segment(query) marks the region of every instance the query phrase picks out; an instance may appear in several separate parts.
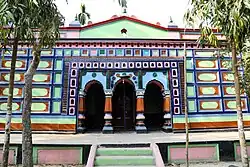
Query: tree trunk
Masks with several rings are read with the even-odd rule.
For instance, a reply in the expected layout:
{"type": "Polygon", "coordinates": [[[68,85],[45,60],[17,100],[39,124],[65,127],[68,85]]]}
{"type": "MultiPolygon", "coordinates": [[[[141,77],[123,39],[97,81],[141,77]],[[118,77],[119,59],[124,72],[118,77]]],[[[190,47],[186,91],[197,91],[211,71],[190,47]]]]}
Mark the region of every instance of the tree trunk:
{"type": "Polygon", "coordinates": [[[186,73],[186,62],[187,64],[186,58],[187,54],[186,49],[186,43],[184,43],[184,98],[185,114],[185,125],[186,141],[185,155],[186,161],[186,167],[189,167],[189,153],[188,155],[189,151],[188,153],[189,143],[189,137],[188,116],[187,100],[187,88],[186,73]]]}
{"type": "Polygon", "coordinates": [[[247,149],[245,137],[244,127],[242,110],[241,103],[241,96],[240,98],[241,92],[240,83],[239,79],[238,66],[237,56],[236,49],[234,41],[232,41],[232,67],[234,75],[235,84],[236,102],[237,113],[238,131],[239,139],[240,143],[241,153],[242,166],[245,167],[249,167],[248,157],[247,153],[247,149]]]}
{"type": "Polygon", "coordinates": [[[33,158],[32,153],[33,155],[32,138],[31,119],[31,114],[32,94],[32,83],[33,77],[39,64],[40,60],[41,49],[36,44],[33,48],[33,59],[26,73],[25,72],[25,77],[24,96],[23,106],[22,117],[23,130],[22,133],[22,165],[25,167],[33,167],[33,158]]]}
{"type": "Polygon", "coordinates": [[[9,81],[8,99],[7,102],[7,111],[6,116],[5,133],[3,150],[2,167],[6,167],[8,166],[9,150],[10,136],[11,126],[12,110],[13,92],[14,86],[15,70],[17,55],[18,43],[19,39],[17,36],[14,40],[13,48],[12,52],[11,67],[9,81]]]}

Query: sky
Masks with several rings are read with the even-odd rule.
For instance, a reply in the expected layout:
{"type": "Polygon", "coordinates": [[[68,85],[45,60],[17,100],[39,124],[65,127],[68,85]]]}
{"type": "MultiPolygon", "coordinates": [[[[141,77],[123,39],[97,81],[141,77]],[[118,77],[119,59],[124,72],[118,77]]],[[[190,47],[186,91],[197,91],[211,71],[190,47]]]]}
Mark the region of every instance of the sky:
{"type": "MultiPolygon", "coordinates": [[[[180,27],[184,27],[183,16],[187,8],[188,2],[190,0],[128,0],[128,7],[127,11],[129,16],[134,15],[139,19],[148,22],[153,23],[160,22],[162,26],[167,26],[170,16],[171,16],[174,22],[180,27]]],[[[102,21],[109,19],[114,15],[121,15],[121,9],[118,4],[117,0],[68,0],[68,5],[65,0],[56,0],[56,3],[59,9],[66,19],[65,26],[68,26],[69,23],[74,20],[76,13],[80,13],[80,6],[83,2],[86,6],[86,11],[91,14],[91,21],[94,23],[102,21]]]]}

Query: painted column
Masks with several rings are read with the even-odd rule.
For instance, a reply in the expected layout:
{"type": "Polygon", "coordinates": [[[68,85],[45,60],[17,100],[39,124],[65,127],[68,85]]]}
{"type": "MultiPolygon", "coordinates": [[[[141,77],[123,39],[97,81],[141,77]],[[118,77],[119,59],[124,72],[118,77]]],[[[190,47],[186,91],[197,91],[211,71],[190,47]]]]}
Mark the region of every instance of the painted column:
{"type": "Polygon", "coordinates": [[[78,110],[78,122],[77,131],[78,133],[82,133],[85,132],[86,128],[84,123],[85,119],[86,106],[85,101],[86,94],[84,90],[82,88],[79,92],[78,110]]]}
{"type": "Polygon", "coordinates": [[[144,123],[145,118],[144,113],[144,93],[145,91],[141,89],[136,91],[136,98],[137,96],[136,101],[136,132],[139,133],[146,133],[147,131],[147,130],[144,123]]]}
{"type": "Polygon", "coordinates": [[[106,91],[105,89],[105,106],[104,113],[105,113],[104,117],[105,123],[102,131],[104,132],[102,133],[113,133],[112,120],[112,91],[111,89],[107,89],[106,91]]]}
{"type": "Polygon", "coordinates": [[[163,94],[163,107],[164,117],[164,121],[163,130],[167,131],[171,130],[171,117],[170,106],[171,102],[170,98],[170,94],[168,90],[164,90],[166,91],[163,91],[162,96],[163,94]]]}

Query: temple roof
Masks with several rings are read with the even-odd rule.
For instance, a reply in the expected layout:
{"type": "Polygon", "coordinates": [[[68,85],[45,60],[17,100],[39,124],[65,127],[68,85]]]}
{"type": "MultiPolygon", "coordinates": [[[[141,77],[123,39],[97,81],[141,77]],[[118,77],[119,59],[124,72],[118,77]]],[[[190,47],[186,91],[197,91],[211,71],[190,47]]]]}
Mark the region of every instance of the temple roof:
{"type": "Polygon", "coordinates": [[[110,19],[101,22],[95,23],[80,27],[63,27],[62,26],[61,31],[68,32],[68,31],[73,32],[77,32],[78,34],[74,37],[77,38],[101,38],[99,39],[106,38],[129,38],[134,39],[132,38],[139,39],[180,39],[183,31],[192,33],[199,34],[199,29],[186,29],[175,27],[177,26],[164,27],[159,24],[154,24],[137,19],[136,17],[121,16],[119,17],[113,17],[110,19]]]}

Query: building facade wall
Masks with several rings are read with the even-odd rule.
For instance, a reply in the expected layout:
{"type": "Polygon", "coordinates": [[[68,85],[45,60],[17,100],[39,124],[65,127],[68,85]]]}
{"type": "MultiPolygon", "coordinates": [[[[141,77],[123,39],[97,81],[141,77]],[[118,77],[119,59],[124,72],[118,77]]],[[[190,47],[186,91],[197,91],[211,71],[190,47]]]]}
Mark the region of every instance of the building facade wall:
{"type": "MultiPolygon", "coordinates": [[[[90,46],[85,48],[74,45],[70,47],[60,47],[49,50],[42,51],[41,60],[38,70],[33,80],[32,129],[38,131],[76,131],[79,118],[79,93],[80,89],[84,89],[87,83],[93,80],[99,81],[105,90],[111,90],[122,75],[131,75],[131,80],[134,84],[137,90],[145,90],[147,83],[153,80],[157,80],[163,85],[165,90],[169,91],[170,101],[171,129],[178,130],[184,129],[183,84],[183,60],[184,52],[183,48],[177,46],[173,47],[120,47],[118,43],[115,46],[109,47],[90,46]],[[106,76],[106,71],[111,71],[112,75],[106,76]],[[141,80],[137,77],[141,75],[141,80]],[[138,72],[144,73],[139,75],[138,72]]],[[[187,48],[187,55],[186,69],[187,79],[187,102],[189,114],[190,129],[236,127],[237,121],[236,116],[235,97],[233,85],[234,83],[234,78],[228,67],[230,57],[226,56],[222,59],[213,57],[214,49],[209,49],[187,48]]],[[[13,105],[13,109],[12,130],[21,130],[21,116],[23,95],[24,75],[32,59],[31,48],[24,48],[18,50],[18,59],[16,67],[15,85],[13,105]]],[[[4,130],[5,114],[7,106],[8,86],[8,81],[10,68],[11,52],[5,51],[1,52],[0,75],[0,129],[4,130]]],[[[248,99],[245,94],[242,94],[242,104],[244,115],[245,125],[249,126],[250,122],[249,107],[248,99]]]]}

